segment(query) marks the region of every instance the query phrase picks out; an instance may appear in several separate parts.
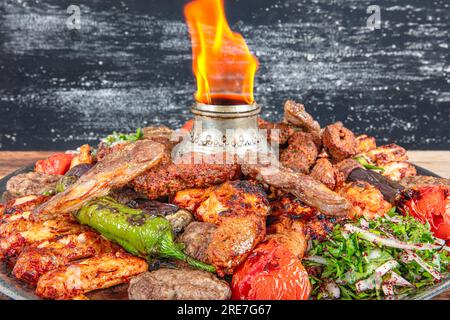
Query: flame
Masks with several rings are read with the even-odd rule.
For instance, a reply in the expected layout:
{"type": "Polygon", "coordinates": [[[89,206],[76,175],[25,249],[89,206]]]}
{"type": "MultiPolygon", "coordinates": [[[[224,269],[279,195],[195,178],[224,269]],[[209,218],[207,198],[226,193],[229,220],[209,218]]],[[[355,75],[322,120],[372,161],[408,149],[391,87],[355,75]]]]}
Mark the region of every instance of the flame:
{"type": "Polygon", "coordinates": [[[185,17],[188,25],[192,43],[193,61],[193,70],[197,83],[196,101],[204,103],[221,105],[237,104],[250,104],[254,102],[253,92],[254,76],[258,67],[258,60],[250,52],[243,37],[231,30],[226,19],[223,0],[194,0],[187,4],[184,9],[185,17]]]}

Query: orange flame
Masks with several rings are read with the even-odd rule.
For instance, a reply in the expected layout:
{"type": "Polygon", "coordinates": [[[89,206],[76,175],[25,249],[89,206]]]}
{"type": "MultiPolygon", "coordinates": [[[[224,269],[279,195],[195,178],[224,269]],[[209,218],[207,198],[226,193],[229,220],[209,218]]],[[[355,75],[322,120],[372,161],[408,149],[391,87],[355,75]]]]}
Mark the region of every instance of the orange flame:
{"type": "Polygon", "coordinates": [[[201,103],[222,105],[237,104],[250,104],[254,102],[253,91],[254,76],[258,67],[258,60],[250,52],[243,37],[239,34],[232,31],[229,26],[225,16],[223,0],[193,0],[185,6],[184,12],[191,37],[193,57],[193,69],[197,82],[196,100],[201,103]]]}

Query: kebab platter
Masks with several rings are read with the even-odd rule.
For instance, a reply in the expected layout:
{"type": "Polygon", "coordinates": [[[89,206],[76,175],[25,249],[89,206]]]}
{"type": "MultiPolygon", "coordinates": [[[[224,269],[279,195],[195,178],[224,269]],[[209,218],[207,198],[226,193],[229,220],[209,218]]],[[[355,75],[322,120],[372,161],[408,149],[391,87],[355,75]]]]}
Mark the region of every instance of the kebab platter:
{"type": "Polygon", "coordinates": [[[3,276],[13,279],[16,286],[27,288],[33,298],[65,300],[72,299],[118,298],[101,292],[121,291],[120,299],[147,300],[215,300],[410,299],[427,290],[436,292],[449,286],[450,196],[450,180],[426,174],[408,161],[407,150],[394,143],[379,145],[374,137],[349,130],[343,122],[320,125],[304,104],[294,97],[283,104],[284,115],[281,121],[272,122],[258,116],[261,108],[253,99],[253,79],[258,63],[239,34],[232,32],[225,20],[223,4],[220,0],[195,0],[186,5],[185,14],[192,40],[193,68],[197,81],[196,105],[192,108],[194,117],[181,128],[154,126],[139,128],[134,132],[115,132],[93,145],[84,144],[76,150],[61,152],[39,161],[31,168],[8,178],[0,206],[0,259],[3,265],[3,276]],[[205,127],[216,129],[205,136],[201,130],[205,127]],[[240,129],[239,133],[225,134],[228,129],[240,129]],[[230,145],[235,152],[230,156],[230,145]]]}

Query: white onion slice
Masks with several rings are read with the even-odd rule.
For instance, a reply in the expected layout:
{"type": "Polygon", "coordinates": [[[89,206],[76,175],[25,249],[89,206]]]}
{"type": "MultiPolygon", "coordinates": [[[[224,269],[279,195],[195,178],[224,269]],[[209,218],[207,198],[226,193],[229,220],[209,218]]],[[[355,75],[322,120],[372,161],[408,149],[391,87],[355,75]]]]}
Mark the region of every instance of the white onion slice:
{"type": "Polygon", "coordinates": [[[355,226],[350,224],[345,224],[343,229],[351,233],[357,233],[362,238],[373,243],[386,246],[400,249],[411,250],[438,250],[443,247],[439,245],[429,244],[409,244],[400,240],[384,238],[368,231],[355,226]]]}

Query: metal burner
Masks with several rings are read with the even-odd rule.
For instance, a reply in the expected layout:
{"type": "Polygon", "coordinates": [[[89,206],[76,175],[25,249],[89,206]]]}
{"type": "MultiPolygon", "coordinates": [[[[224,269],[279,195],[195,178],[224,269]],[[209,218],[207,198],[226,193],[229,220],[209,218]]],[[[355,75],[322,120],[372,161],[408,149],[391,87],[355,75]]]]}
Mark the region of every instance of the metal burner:
{"type": "Polygon", "coordinates": [[[249,105],[210,105],[201,103],[197,103],[191,108],[194,115],[194,124],[191,132],[189,141],[185,141],[179,150],[183,153],[190,151],[208,154],[214,154],[222,152],[227,152],[231,154],[243,155],[248,151],[255,151],[268,150],[267,137],[259,133],[257,117],[262,108],[256,103],[249,105]]]}

